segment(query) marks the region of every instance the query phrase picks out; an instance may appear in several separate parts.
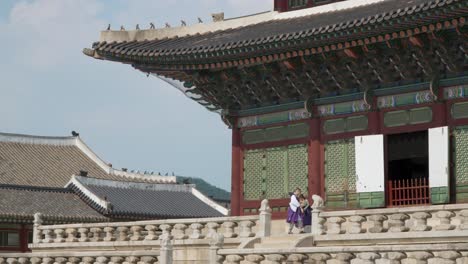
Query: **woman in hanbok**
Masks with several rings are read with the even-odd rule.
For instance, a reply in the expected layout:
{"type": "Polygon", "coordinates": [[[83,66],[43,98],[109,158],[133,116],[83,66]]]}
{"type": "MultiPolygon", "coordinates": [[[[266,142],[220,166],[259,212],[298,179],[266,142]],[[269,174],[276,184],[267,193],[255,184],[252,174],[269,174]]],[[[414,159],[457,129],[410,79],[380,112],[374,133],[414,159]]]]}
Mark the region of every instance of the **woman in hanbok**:
{"type": "Polygon", "coordinates": [[[305,196],[301,194],[299,197],[299,201],[301,208],[301,210],[302,224],[305,231],[305,232],[309,232],[311,224],[311,216],[312,210],[308,201],[305,196]]]}
{"type": "Polygon", "coordinates": [[[292,234],[292,231],[295,225],[302,233],[302,227],[301,206],[299,202],[298,198],[301,194],[301,190],[300,188],[296,188],[291,196],[291,197],[288,209],[287,218],[287,223],[289,223],[289,230],[288,234],[292,234]]]}

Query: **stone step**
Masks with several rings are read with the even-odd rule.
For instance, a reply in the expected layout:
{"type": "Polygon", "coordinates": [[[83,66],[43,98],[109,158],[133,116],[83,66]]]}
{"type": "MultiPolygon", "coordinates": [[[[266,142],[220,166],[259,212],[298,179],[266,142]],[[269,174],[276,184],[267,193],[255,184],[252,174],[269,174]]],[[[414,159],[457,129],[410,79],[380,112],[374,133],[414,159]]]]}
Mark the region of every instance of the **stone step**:
{"type": "Polygon", "coordinates": [[[301,237],[297,235],[288,235],[286,236],[279,236],[273,237],[263,238],[261,242],[254,245],[254,248],[288,248],[292,247],[297,240],[301,237]]]}

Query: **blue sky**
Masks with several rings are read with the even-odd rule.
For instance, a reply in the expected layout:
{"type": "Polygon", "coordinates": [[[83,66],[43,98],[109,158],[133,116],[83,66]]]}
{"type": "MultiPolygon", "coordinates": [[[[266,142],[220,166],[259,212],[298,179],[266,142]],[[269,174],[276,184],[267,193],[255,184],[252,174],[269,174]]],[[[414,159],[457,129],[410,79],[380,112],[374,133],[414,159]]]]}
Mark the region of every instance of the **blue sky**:
{"type": "Polygon", "coordinates": [[[55,136],[69,135],[72,130],[78,131],[87,144],[101,157],[118,168],[125,167],[142,171],[174,172],[178,175],[200,177],[229,191],[230,187],[231,132],[222,122],[219,115],[210,112],[187,98],[176,89],[154,77],[148,77],[126,65],[94,60],[83,55],[81,51],[98,39],[100,30],[104,30],[109,22],[115,29],[122,25],[133,29],[138,22],[142,28],[152,22],[161,27],[166,22],[177,26],[181,19],[194,24],[198,16],[209,22],[210,13],[225,11],[227,17],[237,16],[270,10],[273,0],[125,0],[0,0],[0,132],[55,136]]]}

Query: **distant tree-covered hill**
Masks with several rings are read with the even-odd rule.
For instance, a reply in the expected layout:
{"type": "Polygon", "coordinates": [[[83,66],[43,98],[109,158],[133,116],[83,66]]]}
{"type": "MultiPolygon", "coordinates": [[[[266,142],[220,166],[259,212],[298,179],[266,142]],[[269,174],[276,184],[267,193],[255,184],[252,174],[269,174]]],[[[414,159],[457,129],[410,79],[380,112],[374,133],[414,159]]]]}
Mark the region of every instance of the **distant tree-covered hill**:
{"type": "Polygon", "coordinates": [[[222,201],[226,201],[230,200],[230,193],[225,190],[212,185],[204,180],[199,178],[189,177],[177,176],[177,183],[184,184],[195,184],[197,189],[198,190],[207,196],[212,198],[214,200],[222,201]]]}

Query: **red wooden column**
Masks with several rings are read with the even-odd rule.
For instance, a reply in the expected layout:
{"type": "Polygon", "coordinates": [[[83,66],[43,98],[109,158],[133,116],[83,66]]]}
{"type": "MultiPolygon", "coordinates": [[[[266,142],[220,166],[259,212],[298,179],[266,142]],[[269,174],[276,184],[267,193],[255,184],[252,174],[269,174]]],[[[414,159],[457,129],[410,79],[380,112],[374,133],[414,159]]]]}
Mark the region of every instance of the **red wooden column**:
{"type": "Polygon", "coordinates": [[[380,134],[381,132],[381,127],[380,129],[381,124],[380,117],[380,113],[376,110],[371,110],[368,114],[368,119],[369,133],[372,134],[380,134]]]}
{"type": "Polygon", "coordinates": [[[232,130],[232,164],[231,187],[231,216],[240,216],[240,202],[242,189],[241,178],[241,165],[242,159],[241,138],[241,134],[239,129],[234,127],[232,130]]]}
{"type": "Polygon", "coordinates": [[[322,189],[323,189],[321,165],[322,161],[322,157],[321,152],[322,150],[320,138],[320,118],[313,118],[310,122],[310,137],[308,149],[308,164],[309,186],[309,196],[317,194],[323,197],[322,189]]]}
{"type": "Polygon", "coordinates": [[[438,127],[446,126],[448,123],[446,109],[446,104],[444,103],[438,102],[434,104],[433,109],[433,117],[434,125],[438,127]]]}

